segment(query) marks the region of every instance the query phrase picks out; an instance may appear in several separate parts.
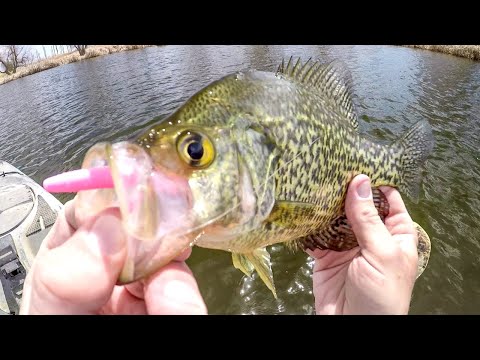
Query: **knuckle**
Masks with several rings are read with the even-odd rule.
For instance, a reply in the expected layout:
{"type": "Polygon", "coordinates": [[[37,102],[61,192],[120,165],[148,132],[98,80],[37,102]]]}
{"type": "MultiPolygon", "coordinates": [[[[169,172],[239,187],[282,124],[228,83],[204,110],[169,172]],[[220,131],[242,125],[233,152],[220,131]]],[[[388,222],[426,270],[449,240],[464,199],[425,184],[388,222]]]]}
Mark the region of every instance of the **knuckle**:
{"type": "Polygon", "coordinates": [[[411,243],[405,243],[401,248],[402,250],[402,254],[407,262],[415,262],[415,264],[418,260],[418,253],[417,248],[414,243],[410,242],[411,243]]]}
{"type": "Polygon", "coordinates": [[[414,276],[417,270],[418,258],[417,250],[414,244],[404,242],[398,245],[400,246],[395,246],[395,250],[388,254],[388,260],[396,264],[395,266],[400,269],[406,274],[414,276]]]}
{"type": "MultiPolygon", "coordinates": [[[[45,266],[45,261],[36,263],[34,275],[33,284],[39,298],[48,299],[54,298],[61,301],[65,301],[69,300],[68,295],[63,291],[66,285],[59,281],[58,274],[55,269],[49,266],[45,266]]],[[[41,260],[47,260],[48,256],[41,260]]]]}
{"type": "Polygon", "coordinates": [[[368,225],[376,226],[380,224],[382,224],[382,222],[380,218],[376,209],[371,207],[364,207],[360,212],[360,218],[362,222],[368,225]]]}

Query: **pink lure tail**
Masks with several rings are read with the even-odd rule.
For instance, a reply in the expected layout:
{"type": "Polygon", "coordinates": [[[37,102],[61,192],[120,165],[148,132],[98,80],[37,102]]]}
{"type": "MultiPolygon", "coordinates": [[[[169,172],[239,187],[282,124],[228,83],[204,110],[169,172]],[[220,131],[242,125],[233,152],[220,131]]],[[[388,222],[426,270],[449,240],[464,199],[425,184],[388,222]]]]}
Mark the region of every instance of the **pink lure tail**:
{"type": "Polygon", "coordinates": [[[84,190],[88,190],[104,188],[113,188],[113,181],[109,167],[99,167],[95,168],[76,170],[64,173],[45,179],[43,183],[43,188],[51,193],[72,192],[76,192],[84,190]]]}

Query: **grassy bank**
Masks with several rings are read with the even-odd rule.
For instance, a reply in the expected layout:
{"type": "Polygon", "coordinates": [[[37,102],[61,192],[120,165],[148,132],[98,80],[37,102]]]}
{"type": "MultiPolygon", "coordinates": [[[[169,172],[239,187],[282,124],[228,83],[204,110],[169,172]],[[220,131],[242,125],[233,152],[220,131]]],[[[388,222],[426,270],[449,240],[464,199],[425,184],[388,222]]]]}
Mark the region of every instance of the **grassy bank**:
{"type": "Polygon", "coordinates": [[[463,57],[474,60],[480,60],[480,45],[404,45],[408,47],[416,48],[444,53],[461,57],[463,57]]]}
{"type": "Polygon", "coordinates": [[[93,45],[95,46],[88,47],[84,56],[80,56],[77,51],[55,56],[39,61],[25,67],[18,68],[16,73],[10,75],[0,74],[0,85],[19,78],[62,65],[87,59],[119,52],[146,48],[150,45],[93,45]]]}

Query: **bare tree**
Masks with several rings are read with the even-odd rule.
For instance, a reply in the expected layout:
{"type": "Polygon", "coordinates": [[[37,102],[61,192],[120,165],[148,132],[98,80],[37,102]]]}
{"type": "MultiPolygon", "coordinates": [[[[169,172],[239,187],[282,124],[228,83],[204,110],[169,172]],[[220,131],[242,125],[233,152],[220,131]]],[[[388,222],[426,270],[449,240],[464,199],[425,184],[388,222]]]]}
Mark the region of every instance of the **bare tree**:
{"type": "Polygon", "coordinates": [[[46,60],[47,57],[45,45],[42,45],[44,56],[46,60]]]}
{"type": "Polygon", "coordinates": [[[51,45],[51,50],[53,55],[55,55],[55,56],[59,54],[58,48],[57,45],[51,45]]]}
{"type": "Polygon", "coordinates": [[[87,45],[73,45],[74,48],[79,52],[80,56],[86,55],[85,54],[87,48],[87,45]]]}
{"type": "Polygon", "coordinates": [[[15,45],[5,45],[0,48],[0,72],[7,74],[11,74],[16,73],[18,67],[27,65],[32,62],[33,58],[32,55],[25,46],[15,45]]]}
{"type": "Polygon", "coordinates": [[[39,50],[33,49],[31,53],[31,61],[34,62],[39,61],[41,58],[40,53],[37,51],[39,50]]]}

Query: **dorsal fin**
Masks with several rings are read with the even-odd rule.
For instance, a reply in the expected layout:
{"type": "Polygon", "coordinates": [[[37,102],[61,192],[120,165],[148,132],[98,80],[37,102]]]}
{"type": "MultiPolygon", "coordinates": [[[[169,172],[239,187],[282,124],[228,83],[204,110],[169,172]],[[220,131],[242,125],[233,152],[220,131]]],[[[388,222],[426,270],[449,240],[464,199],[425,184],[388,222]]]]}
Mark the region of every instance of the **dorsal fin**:
{"type": "Polygon", "coordinates": [[[293,66],[294,60],[291,56],[285,68],[284,59],[278,67],[276,74],[280,74],[289,79],[296,82],[310,85],[316,89],[322,94],[339,106],[340,110],[348,119],[354,128],[358,129],[358,118],[354,102],[353,103],[352,80],[351,75],[347,68],[340,61],[336,60],[326,64],[322,64],[317,61],[311,63],[311,58],[303,65],[299,57],[293,66]]]}

